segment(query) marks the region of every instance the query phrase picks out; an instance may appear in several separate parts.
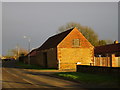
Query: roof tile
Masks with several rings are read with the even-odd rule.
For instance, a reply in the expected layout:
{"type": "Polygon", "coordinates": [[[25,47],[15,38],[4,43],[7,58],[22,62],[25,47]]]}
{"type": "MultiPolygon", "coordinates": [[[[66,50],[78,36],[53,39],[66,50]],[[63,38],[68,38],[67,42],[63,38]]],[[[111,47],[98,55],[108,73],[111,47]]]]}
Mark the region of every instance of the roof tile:
{"type": "Polygon", "coordinates": [[[96,54],[100,54],[111,53],[120,52],[120,43],[116,43],[118,44],[112,44],[100,46],[95,47],[94,53],[96,54]]]}

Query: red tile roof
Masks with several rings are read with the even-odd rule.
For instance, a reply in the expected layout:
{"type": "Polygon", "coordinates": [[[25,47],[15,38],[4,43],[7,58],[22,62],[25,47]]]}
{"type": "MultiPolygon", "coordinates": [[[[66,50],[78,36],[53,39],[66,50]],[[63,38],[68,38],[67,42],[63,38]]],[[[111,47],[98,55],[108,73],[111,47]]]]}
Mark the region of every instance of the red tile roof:
{"type": "Polygon", "coordinates": [[[95,54],[99,54],[112,53],[120,52],[120,43],[116,43],[118,44],[112,44],[100,46],[95,47],[94,52],[95,54]]]}
{"type": "Polygon", "coordinates": [[[68,30],[59,34],[53,36],[49,38],[43,43],[41,47],[38,48],[38,50],[43,50],[51,48],[53,48],[57,47],[57,46],[69,33],[74,29],[72,28],[68,30]]]}
{"type": "Polygon", "coordinates": [[[37,49],[35,49],[30,52],[30,56],[35,56],[37,53],[37,49]]]}
{"type": "Polygon", "coordinates": [[[35,56],[37,53],[37,49],[34,49],[26,55],[27,57],[30,53],[30,56],[35,56]]]}

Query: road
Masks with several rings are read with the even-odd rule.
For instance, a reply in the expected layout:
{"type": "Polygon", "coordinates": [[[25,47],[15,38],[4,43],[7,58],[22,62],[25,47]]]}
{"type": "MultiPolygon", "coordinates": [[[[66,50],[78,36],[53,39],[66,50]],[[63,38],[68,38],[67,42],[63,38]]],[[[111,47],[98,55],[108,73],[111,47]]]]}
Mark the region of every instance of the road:
{"type": "Polygon", "coordinates": [[[2,88],[79,88],[83,89],[82,88],[80,84],[75,82],[69,81],[62,79],[54,77],[53,77],[46,75],[42,74],[45,73],[41,71],[39,74],[34,73],[28,69],[21,69],[15,65],[16,61],[5,61],[4,63],[3,61],[2,76],[2,88]]]}

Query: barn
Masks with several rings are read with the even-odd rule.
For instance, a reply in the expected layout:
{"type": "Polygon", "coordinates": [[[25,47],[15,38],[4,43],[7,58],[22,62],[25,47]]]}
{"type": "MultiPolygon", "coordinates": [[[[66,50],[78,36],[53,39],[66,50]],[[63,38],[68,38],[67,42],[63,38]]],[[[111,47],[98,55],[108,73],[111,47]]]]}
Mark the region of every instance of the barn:
{"type": "Polygon", "coordinates": [[[76,65],[80,64],[81,65],[91,65],[94,61],[94,47],[82,34],[77,28],[73,28],[66,31],[53,36],[49,38],[38,48],[34,50],[29,53],[30,55],[30,64],[33,64],[41,66],[45,68],[56,68],[60,70],[76,70],[76,65]]]}

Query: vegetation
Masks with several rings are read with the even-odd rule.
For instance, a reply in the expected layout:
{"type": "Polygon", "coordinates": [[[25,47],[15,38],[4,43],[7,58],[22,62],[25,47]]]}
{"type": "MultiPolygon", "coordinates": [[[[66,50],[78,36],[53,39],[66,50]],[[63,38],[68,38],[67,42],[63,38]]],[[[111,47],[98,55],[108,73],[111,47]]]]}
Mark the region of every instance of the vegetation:
{"type": "Polygon", "coordinates": [[[35,65],[25,64],[21,62],[18,62],[17,65],[21,68],[26,69],[30,69],[43,70],[56,70],[54,69],[50,69],[44,68],[40,66],[35,65]]]}
{"type": "Polygon", "coordinates": [[[106,45],[108,43],[104,40],[99,40],[98,43],[99,46],[104,45],[106,45]]]}
{"type": "Polygon", "coordinates": [[[22,55],[25,55],[29,52],[27,50],[23,48],[19,48],[17,47],[16,49],[12,49],[11,52],[12,54],[18,57],[22,55]]]}
{"type": "Polygon", "coordinates": [[[3,56],[6,58],[12,58],[16,59],[20,57],[22,57],[27,54],[28,54],[28,51],[26,49],[22,48],[18,47],[20,48],[16,47],[18,48],[8,50],[7,54],[3,56]]]}
{"type": "Polygon", "coordinates": [[[77,72],[61,72],[59,73],[55,73],[55,75],[62,77],[63,77],[74,80],[80,82],[82,82],[86,84],[99,85],[103,85],[101,84],[105,83],[103,84],[108,86],[112,84],[118,85],[119,80],[120,81],[118,77],[118,75],[114,75],[100,74],[85,73],[77,72]]]}
{"type": "Polygon", "coordinates": [[[67,24],[60,27],[59,28],[58,32],[62,32],[68,30],[68,29],[76,27],[86,38],[90,43],[94,46],[104,45],[112,43],[111,40],[99,40],[99,38],[96,32],[91,28],[86,26],[82,26],[81,24],[74,22],[69,22],[71,23],[67,23],[67,24]]]}

